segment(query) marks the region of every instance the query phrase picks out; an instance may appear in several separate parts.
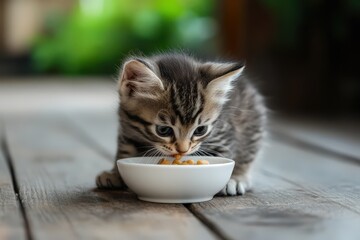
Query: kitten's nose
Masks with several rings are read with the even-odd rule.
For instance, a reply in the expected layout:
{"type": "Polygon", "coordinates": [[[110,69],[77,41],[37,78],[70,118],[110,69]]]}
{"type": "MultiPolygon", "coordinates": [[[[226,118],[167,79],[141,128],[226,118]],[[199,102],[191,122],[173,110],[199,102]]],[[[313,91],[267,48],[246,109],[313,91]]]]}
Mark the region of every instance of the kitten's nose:
{"type": "Polygon", "coordinates": [[[176,149],[179,154],[185,154],[187,151],[188,150],[184,151],[180,150],[177,148],[176,149]]]}
{"type": "Polygon", "coordinates": [[[179,154],[186,154],[184,153],[188,152],[189,148],[190,148],[190,144],[189,144],[185,142],[181,143],[176,143],[175,145],[176,149],[179,154]]]}

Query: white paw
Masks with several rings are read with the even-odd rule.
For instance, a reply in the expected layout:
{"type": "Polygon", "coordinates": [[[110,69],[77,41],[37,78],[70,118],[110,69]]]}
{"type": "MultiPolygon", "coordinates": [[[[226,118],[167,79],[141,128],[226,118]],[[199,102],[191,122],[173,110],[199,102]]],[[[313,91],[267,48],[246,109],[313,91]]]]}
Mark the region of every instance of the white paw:
{"type": "Polygon", "coordinates": [[[113,170],[109,171],[105,171],[100,174],[96,177],[96,184],[98,188],[126,188],[126,185],[119,174],[117,170],[113,170]]]}
{"type": "Polygon", "coordinates": [[[219,195],[231,196],[240,195],[244,195],[246,191],[250,190],[251,186],[250,180],[246,177],[241,177],[239,178],[231,178],[227,184],[218,194],[219,195]]]}

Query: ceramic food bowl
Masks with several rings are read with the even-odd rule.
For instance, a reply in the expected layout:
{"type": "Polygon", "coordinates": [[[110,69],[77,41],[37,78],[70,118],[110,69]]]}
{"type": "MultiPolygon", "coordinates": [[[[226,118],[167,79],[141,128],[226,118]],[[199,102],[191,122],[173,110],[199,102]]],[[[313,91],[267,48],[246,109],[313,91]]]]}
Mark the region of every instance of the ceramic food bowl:
{"type": "MultiPolygon", "coordinates": [[[[181,161],[191,159],[195,161],[200,160],[206,160],[210,163],[207,165],[159,165],[157,164],[162,157],[142,157],[121,159],[117,161],[117,165],[122,178],[130,189],[135,192],[140,200],[164,203],[188,203],[208,201],[226,185],[230,178],[235,164],[233,160],[220,157],[213,157],[203,156],[199,157],[189,156],[184,156],[181,161]]],[[[172,159],[170,156],[165,158],[172,159]]]]}

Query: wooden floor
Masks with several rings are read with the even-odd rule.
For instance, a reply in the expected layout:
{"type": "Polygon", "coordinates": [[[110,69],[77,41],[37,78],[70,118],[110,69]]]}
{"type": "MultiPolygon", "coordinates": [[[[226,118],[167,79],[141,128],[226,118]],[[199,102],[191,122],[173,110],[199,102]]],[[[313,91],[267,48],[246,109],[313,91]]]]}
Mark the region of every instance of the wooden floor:
{"type": "Polygon", "coordinates": [[[261,158],[253,170],[254,190],[244,196],[232,197],[217,197],[208,202],[193,204],[158,204],[139,201],[131,191],[104,191],[96,189],[94,179],[97,173],[111,167],[115,151],[116,127],[116,96],[113,83],[94,81],[58,82],[34,81],[27,79],[26,82],[9,80],[0,82],[0,135],[1,139],[0,158],[0,239],[136,239],[345,239],[360,239],[360,123],[354,120],[328,121],[322,120],[273,118],[269,125],[270,132],[261,158]]]}

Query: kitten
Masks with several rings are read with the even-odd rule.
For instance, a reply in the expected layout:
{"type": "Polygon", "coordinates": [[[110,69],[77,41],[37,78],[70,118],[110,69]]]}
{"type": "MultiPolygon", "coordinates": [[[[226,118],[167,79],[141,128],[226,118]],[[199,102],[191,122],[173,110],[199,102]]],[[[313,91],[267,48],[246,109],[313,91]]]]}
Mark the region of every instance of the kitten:
{"type": "MultiPolygon", "coordinates": [[[[120,104],[118,112],[120,120],[118,136],[118,146],[116,159],[139,156],[152,151],[165,155],[182,154],[222,156],[234,159],[236,163],[232,176],[227,186],[219,193],[225,195],[242,195],[250,188],[249,169],[259,150],[264,133],[264,129],[266,109],[263,104],[262,98],[253,86],[245,78],[240,77],[244,68],[242,64],[234,63],[202,62],[184,54],[166,54],[145,58],[130,58],[124,63],[118,82],[118,88],[120,99],[120,104]]],[[[112,170],[101,173],[96,180],[97,186],[101,188],[119,188],[126,187],[115,165],[112,170]]]]}

